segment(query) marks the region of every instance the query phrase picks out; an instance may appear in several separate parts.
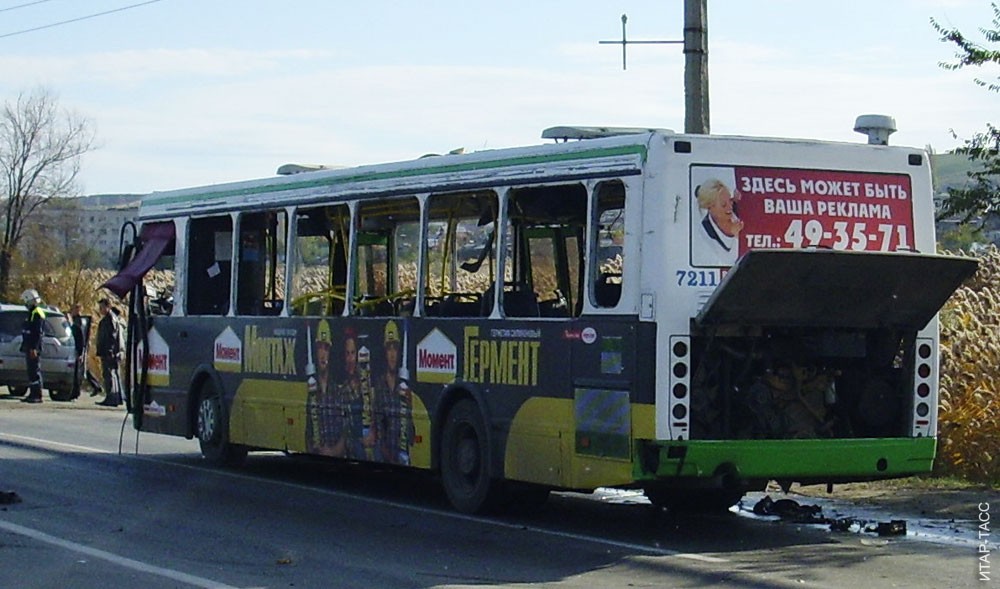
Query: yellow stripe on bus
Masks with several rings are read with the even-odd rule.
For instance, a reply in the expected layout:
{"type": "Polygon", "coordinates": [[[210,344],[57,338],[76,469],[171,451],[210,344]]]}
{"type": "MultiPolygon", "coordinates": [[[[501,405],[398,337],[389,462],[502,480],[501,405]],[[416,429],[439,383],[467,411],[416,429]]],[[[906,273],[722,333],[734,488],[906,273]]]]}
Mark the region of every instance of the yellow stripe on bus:
{"type": "Polygon", "coordinates": [[[305,440],[307,387],[305,382],[257,379],[242,379],[237,391],[230,411],[230,423],[229,434],[232,442],[262,448],[305,452],[305,440]]]}
{"type": "MultiPolygon", "coordinates": [[[[568,488],[588,489],[603,486],[628,484],[634,480],[631,460],[578,454],[575,449],[574,400],[534,397],[523,404],[516,414],[509,431],[504,460],[505,476],[509,479],[568,488]]],[[[632,439],[641,438],[651,439],[655,430],[653,404],[631,404],[632,439]]]]}

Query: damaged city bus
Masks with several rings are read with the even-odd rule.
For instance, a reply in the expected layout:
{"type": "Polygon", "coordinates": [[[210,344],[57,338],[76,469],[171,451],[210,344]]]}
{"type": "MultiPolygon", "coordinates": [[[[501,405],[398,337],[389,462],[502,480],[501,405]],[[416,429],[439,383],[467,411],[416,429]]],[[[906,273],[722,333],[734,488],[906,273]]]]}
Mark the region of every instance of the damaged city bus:
{"type": "Polygon", "coordinates": [[[726,508],[770,480],[815,484],[897,477],[930,471],[934,459],[938,386],[938,308],[976,267],[974,260],[936,255],[929,156],[919,149],[874,145],[678,134],[663,130],[559,127],[544,133],[556,143],[342,169],[283,168],[276,177],[158,193],[145,196],[119,272],[106,286],[130,300],[128,399],[137,430],[196,438],[206,459],[219,465],[240,462],[250,450],[275,450],[433,470],[456,510],[478,513],[514,501],[540,501],[552,490],[642,489],[653,503],[671,508],[726,508]],[[173,281],[154,292],[145,276],[154,265],[173,281]]]}

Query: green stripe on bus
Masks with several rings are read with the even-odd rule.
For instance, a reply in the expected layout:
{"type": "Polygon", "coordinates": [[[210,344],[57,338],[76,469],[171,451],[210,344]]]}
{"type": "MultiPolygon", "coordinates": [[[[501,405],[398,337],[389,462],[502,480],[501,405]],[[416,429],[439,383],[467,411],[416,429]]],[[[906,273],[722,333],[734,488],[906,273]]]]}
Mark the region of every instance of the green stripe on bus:
{"type": "MultiPolygon", "coordinates": [[[[742,478],[780,479],[785,478],[890,477],[930,472],[936,450],[936,438],[889,438],[885,439],[855,439],[703,440],[677,442],[657,441],[660,459],[656,473],[644,471],[640,460],[636,462],[636,478],[640,480],[679,477],[711,477],[721,465],[734,466],[742,478]],[[670,447],[687,447],[683,457],[667,458],[670,447]]],[[[675,449],[672,453],[679,457],[680,453],[675,449]]]]}
{"type": "Polygon", "coordinates": [[[645,162],[647,151],[646,145],[637,144],[615,147],[546,155],[530,156],[475,162],[462,163],[426,168],[413,168],[382,172],[371,172],[349,176],[336,177],[277,184],[268,184],[236,189],[214,191],[187,195],[158,197],[152,195],[146,199],[147,206],[158,206],[207,199],[219,199],[234,196],[248,196],[271,192],[283,192],[358,182],[364,182],[438,174],[451,173],[543,163],[600,158],[636,154],[645,162]]]}

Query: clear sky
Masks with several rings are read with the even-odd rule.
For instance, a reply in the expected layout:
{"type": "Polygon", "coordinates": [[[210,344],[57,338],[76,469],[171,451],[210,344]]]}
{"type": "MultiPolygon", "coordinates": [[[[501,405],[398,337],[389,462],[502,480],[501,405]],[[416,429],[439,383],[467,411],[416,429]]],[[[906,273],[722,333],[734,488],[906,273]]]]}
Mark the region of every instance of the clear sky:
{"type": "MultiPolygon", "coordinates": [[[[551,0],[488,2],[441,0],[161,0],[103,16],[21,34],[11,33],[137,4],[144,0],[0,0],[0,98],[9,100],[41,84],[57,94],[60,104],[90,118],[96,126],[99,147],[85,157],[80,178],[81,193],[140,193],[273,175],[278,166],[288,162],[351,165],[401,160],[460,147],[475,150],[541,143],[540,130],[553,125],[606,125],[662,127],[684,130],[683,55],[679,45],[630,46],[627,71],[621,71],[621,47],[597,43],[621,38],[621,14],[627,14],[630,39],[681,39],[684,0],[551,0]]],[[[865,141],[851,130],[857,114],[893,114],[899,129],[890,142],[945,151],[994,120],[1000,96],[973,85],[973,76],[991,78],[991,71],[947,71],[937,65],[955,53],[930,27],[930,17],[971,34],[990,24],[993,13],[987,0],[871,0],[867,2],[798,0],[708,0],[711,131],[716,134],[784,136],[843,141],[865,141]]]]}

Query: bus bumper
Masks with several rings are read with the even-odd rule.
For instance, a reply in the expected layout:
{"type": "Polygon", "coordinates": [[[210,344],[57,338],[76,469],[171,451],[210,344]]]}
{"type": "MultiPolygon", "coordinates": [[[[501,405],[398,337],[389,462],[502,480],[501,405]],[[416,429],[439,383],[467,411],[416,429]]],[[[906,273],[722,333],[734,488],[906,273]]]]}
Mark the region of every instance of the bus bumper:
{"type": "Polygon", "coordinates": [[[903,438],[899,439],[835,439],[749,440],[640,441],[635,465],[637,481],[650,481],[675,478],[700,479],[720,476],[735,477],[739,480],[787,480],[804,484],[894,478],[929,472],[932,467],[936,449],[936,438],[903,438]]]}

